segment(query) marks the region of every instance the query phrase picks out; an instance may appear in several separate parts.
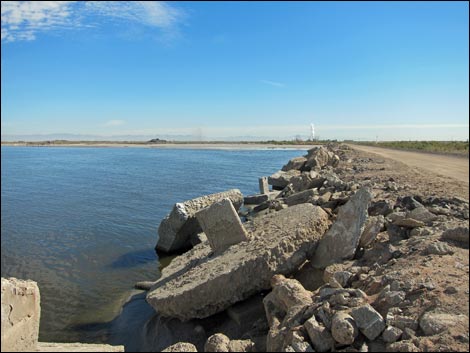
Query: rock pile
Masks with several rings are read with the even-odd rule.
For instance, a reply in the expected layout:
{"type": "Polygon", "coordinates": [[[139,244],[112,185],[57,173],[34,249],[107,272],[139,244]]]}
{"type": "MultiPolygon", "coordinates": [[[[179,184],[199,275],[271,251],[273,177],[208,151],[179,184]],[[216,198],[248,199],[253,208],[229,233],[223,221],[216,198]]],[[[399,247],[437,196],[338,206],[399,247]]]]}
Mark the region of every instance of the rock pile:
{"type": "MultiPolygon", "coordinates": [[[[344,181],[339,175],[367,170],[370,158],[351,158],[351,149],[344,145],[329,145],[310,150],[305,156],[294,158],[266,180],[275,190],[269,192],[265,177],[260,178],[260,194],[244,197],[245,207],[238,212],[243,220],[241,234],[246,231],[246,240],[239,236],[229,236],[233,241],[218,251],[206,241],[172,261],[147,294],[147,300],[160,314],[186,321],[227,311],[230,322],[238,327],[237,334],[230,330],[228,322],[212,327],[204,347],[198,346],[199,350],[225,352],[278,351],[297,352],[328,351],[427,351],[454,347],[447,340],[450,334],[468,345],[468,316],[436,309],[436,284],[423,268],[428,269],[434,261],[454,256],[468,249],[468,201],[458,198],[423,197],[418,195],[396,196],[408,188],[392,180],[382,182],[369,179],[344,181]]],[[[446,296],[458,294],[461,289],[447,285],[441,290],[446,296]]],[[[218,230],[210,236],[223,239],[231,232],[218,230]]],[[[203,210],[207,218],[213,215],[208,207],[203,210]]],[[[468,263],[459,267],[466,271],[468,287],[468,263]]]]}

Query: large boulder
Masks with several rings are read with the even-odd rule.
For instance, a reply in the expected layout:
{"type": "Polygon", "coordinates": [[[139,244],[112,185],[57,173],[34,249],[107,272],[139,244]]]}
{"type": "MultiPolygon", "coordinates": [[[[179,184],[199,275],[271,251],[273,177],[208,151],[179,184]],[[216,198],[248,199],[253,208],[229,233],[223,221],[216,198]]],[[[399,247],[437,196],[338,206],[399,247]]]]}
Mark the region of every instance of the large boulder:
{"type": "Polygon", "coordinates": [[[362,188],[356,192],[354,196],[344,205],[340,208],[336,220],[328,231],[321,240],[315,253],[312,259],[313,266],[317,268],[324,268],[331,264],[344,261],[345,260],[352,259],[358,246],[359,242],[367,217],[367,210],[372,197],[371,193],[367,188],[362,188]]]}
{"type": "Polygon", "coordinates": [[[40,296],[39,289],[36,282],[28,280],[21,280],[14,278],[1,278],[1,351],[34,351],[37,347],[39,330],[40,314],[40,296]]]}
{"type": "Polygon", "coordinates": [[[147,294],[147,302],[158,312],[165,316],[177,318],[184,321],[194,318],[204,318],[226,309],[233,304],[243,300],[260,291],[270,289],[270,279],[276,274],[292,274],[315,250],[317,243],[328,227],[328,215],[319,207],[308,204],[300,204],[266,216],[258,217],[245,225],[251,240],[233,245],[220,254],[213,254],[207,245],[201,244],[177,258],[163,271],[162,276],[147,294]]]}
{"type": "Polygon", "coordinates": [[[237,211],[243,203],[243,196],[239,189],[233,189],[227,191],[208,195],[200,197],[180,203],[175,204],[172,211],[162,221],[158,229],[159,239],[156,246],[156,250],[168,253],[183,249],[190,246],[189,240],[191,235],[201,232],[201,228],[195,216],[196,213],[206,207],[207,207],[228,197],[237,211]]]}

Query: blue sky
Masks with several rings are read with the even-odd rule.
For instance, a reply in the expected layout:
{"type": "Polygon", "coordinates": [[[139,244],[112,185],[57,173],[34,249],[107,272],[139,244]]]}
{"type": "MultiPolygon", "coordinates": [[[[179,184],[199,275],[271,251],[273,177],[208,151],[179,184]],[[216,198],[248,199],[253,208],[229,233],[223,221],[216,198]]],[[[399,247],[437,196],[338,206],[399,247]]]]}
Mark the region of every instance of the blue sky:
{"type": "Polygon", "coordinates": [[[310,124],[314,123],[317,136],[323,138],[388,140],[399,139],[467,139],[469,119],[469,8],[468,2],[336,2],[75,2],[18,2],[2,1],[1,84],[2,135],[54,134],[163,136],[186,135],[202,139],[252,137],[281,139],[308,136],[310,124]]]}

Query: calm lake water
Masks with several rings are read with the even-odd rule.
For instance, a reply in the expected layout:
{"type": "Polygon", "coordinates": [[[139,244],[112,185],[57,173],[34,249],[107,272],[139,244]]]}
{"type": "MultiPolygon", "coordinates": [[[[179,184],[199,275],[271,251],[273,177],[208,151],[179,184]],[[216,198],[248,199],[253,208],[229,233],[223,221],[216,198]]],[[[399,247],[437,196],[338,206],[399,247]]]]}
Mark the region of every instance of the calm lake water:
{"type": "Polygon", "coordinates": [[[258,192],[258,177],[271,174],[279,169],[291,158],[304,153],[297,150],[201,150],[121,148],[1,147],[1,276],[37,280],[41,294],[41,314],[40,341],[83,341],[83,333],[77,327],[93,323],[107,322],[114,318],[131,293],[135,282],[143,280],[156,280],[159,275],[157,258],[153,249],[157,240],[157,229],[161,220],[171,209],[174,203],[207,194],[238,187],[244,195],[258,192]]]}

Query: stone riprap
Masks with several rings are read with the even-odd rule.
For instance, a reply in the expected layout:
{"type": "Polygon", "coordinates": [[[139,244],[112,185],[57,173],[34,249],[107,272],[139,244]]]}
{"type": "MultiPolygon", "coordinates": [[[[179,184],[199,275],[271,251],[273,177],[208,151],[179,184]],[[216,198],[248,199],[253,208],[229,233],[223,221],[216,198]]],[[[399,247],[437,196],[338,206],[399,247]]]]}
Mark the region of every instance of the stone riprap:
{"type": "Polygon", "coordinates": [[[222,252],[232,245],[248,240],[247,232],[242,224],[237,212],[229,199],[223,199],[221,202],[217,202],[206,208],[196,213],[196,217],[203,230],[206,235],[212,250],[216,252],[222,252]]]}
{"type": "Polygon", "coordinates": [[[243,203],[243,196],[239,189],[233,189],[227,191],[204,196],[200,197],[180,203],[175,204],[170,214],[163,219],[158,229],[159,239],[156,246],[156,250],[168,253],[177,251],[185,248],[190,247],[189,239],[191,235],[201,232],[201,228],[195,216],[196,213],[204,208],[209,206],[226,198],[230,200],[237,211],[243,203]]]}
{"type": "Polygon", "coordinates": [[[21,280],[14,278],[1,278],[1,351],[33,351],[37,348],[39,330],[40,314],[40,296],[39,289],[36,282],[28,280],[21,280]]]}
{"type": "Polygon", "coordinates": [[[250,240],[233,245],[226,251],[217,256],[209,256],[210,251],[202,245],[178,257],[177,262],[164,269],[162,277],[147,294],[147,302],[163,316],[174,317],[184,321],[194,318],[203,318],[224,310],[233,304],[245,299],[258,292],[270,288],[270,281],[274,274],[290,274],[295,270],[314,252],[318,241],[329,227],[328,215],[319,207],[308,204],[302,204],[285,209],[276,213],[257,218],[246,227],[249,232],[250,240]]]}

